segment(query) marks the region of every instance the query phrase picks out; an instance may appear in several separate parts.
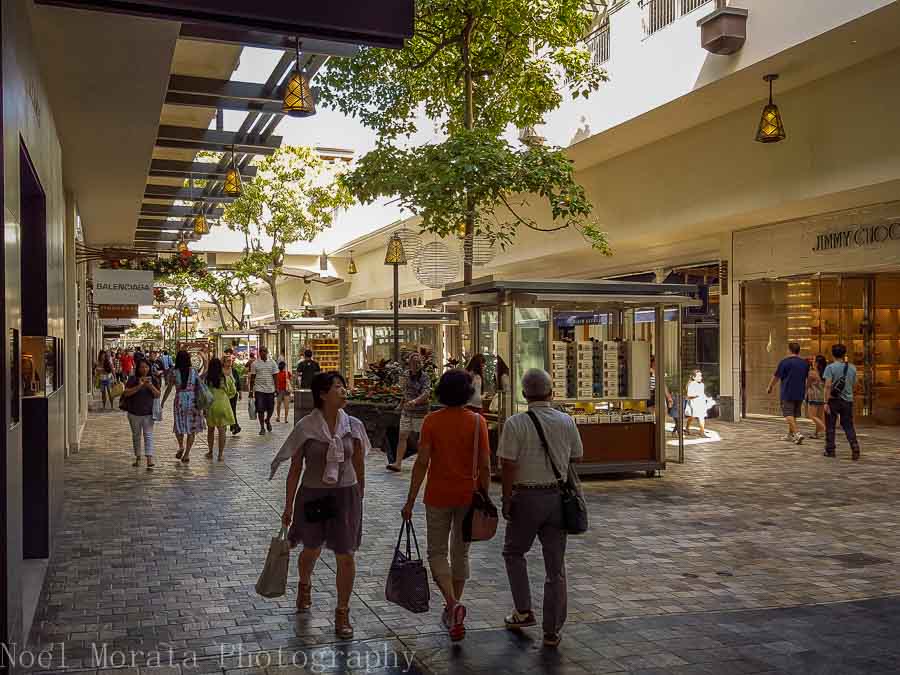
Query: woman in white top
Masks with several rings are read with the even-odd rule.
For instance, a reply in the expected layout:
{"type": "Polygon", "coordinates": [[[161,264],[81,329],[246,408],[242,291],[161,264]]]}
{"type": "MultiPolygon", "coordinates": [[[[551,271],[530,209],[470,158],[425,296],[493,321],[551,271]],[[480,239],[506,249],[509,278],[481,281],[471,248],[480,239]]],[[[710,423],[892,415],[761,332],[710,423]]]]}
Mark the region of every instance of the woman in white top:
{"type": "Polygon", "coordinates": [[[686,418],[685,432],[689,434],[692,421],[696,419],[698,422],[701,436],[706,436],[705,421],[708,410],[708,403],[703,382],[703,376],[701,370],[695,370],[687,387],[687,399],[685,405],[685,414],[686,418]]]}
{"type": "Polygon", "coordinates": [[[482,397],[483,379],[485,360],[484,356],[480,354],[475,354],[466,367],[466,371],[472,376],[472,384],[474,391],[466,407],[476,412],[482,412],[483,402],[482,397]]]}

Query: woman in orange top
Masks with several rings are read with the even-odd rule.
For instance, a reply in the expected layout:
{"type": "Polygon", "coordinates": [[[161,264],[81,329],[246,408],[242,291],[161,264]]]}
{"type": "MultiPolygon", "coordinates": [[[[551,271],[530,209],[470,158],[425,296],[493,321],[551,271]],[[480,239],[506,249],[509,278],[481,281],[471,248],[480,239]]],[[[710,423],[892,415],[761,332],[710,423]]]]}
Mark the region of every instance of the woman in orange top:
{"type": "Polygon", "coordinates": [[[419,451],[412,475],[408,499],[402,510],[403,520],[410,520],[422,482],[428,477],[424,498],[427,529],[427,554],[432,574],[444,597],[445,603],[443,621],[453,641],[460,641],[465,635],[464,621],[467,611],[460,601],[469,572],[469,544],[463,540],[463,521],[471,504],[476,487],[487,494],[490,484],[490,452],[487,426],[483,416],[465,408],[473,394],[472,376],[464,370],[451,370],[443,374],[436,391],[439,400],[446,408],[430,414],[424,420],[419,442],[419,451]]]}
{"type": "Polygon", "coordinates": [[[286,368],[286,364],[283,360],[278,363],[278,372],[275,377],[276,395],[276,421],[281,422],[281,412],[283,407],[284,413],[284,422],[289,423],[289,409],[291,389],[290,384],[291,373],[286,368]]]}

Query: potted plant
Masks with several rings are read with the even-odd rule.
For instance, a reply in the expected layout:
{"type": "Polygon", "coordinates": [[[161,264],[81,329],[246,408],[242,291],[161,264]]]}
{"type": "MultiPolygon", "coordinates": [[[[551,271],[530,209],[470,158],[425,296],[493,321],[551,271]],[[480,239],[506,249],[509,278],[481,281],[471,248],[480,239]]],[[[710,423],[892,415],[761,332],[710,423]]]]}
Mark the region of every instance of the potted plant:
{"type": "Polygon", "coordinates": [[[726,0],[716,0],[716,7],[714,11],[701,19],[697,23],[701,30],[701,46],[709,52],[720,55],[728,55],[733,54],[740,50],[746,41],[747,32],[746,28],[749,11],[743,8],[730,7],[726,5],[726,0]]]}

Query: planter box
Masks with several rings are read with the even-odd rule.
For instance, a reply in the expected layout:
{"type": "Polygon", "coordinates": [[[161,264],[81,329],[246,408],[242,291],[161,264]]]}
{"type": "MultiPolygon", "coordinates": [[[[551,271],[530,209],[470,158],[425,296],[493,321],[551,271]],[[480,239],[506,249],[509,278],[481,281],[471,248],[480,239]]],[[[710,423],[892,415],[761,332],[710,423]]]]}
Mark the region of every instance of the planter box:
{"type": "Polygon", "coordinates": [[[709,52],[720,55],[730,55],[740,50],[745,43],[747,35],[746,26],[749,12],[747,9],[728,7],[716,8],[712,13],[701,19],[697,23],[701,30],[701,46],[709,52]]]}

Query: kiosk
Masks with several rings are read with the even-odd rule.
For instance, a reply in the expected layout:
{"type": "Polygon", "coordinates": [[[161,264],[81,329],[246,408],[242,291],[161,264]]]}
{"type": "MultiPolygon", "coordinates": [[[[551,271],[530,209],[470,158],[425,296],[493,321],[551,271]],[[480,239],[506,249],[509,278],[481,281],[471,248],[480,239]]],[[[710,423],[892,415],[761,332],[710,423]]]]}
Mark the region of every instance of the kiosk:
{"type": "MultiPolygon", "coordinates": [[[[337,324],[339,330],[340,354],[340,369],[352,387],[354,380],[364,377],[370,364],[376,364],[383,360],[391,360],[393,347],[393,312],[389,310],[355,310],[347,312],[338,312],[327,318],[337,324]]],[[[443,372],[443,367],[450,355],[459,352],[459,345],[452,344],[451,329],[459,326],[458,317],[455,313],[450,313],[419,309],[399,311],[401,361],[410,354],[424,349],[431,353],[438,373],[443,372]]]]}
{"type": "Polygon", "coordinates": [[[491,371],[486,373],[484,389],[496,391],[492,408],[496,411],[497,433],[502,433],[503,422],[509,415],[528,410],[518,385],[526,369],[542,368],[552,375],[556,407],[573,416],[583,440],[585,455],[578,467],[579,474],[594,474],[645,471],[649,476],[666,467],[667,454],[678,462],[683,459],[681,376],[680,369],[680,308],[697,305],[695,286],[604,281],[504,281],[486,277],[467,286],[455,285],[443,291],[443,302],[467,308],[471,313],[472,352],[484,354],[491,371]],[[673,399],[672,413],[678,418],[673,426],[674,439],[670,441],[666,427],[668,413],[667,392],[673,399]],[[655,357],[655,373],[664,373],[665,386],[656,386],[652,392],[651,356],[655,357]]]}
{"type": "Polygon", "coordinates": [[[302,359],[305,350],[310,348],[314,353],[314,358],[319,364],[323,371],[339,370],[340,366],[338,327],[336,323],[322,318],[311,317],[296,319],[282,320],[280,325],[282,333],[282,343],[286,345],[286,356],[288,369],[293,371],[297,363],[302,359]]]}

